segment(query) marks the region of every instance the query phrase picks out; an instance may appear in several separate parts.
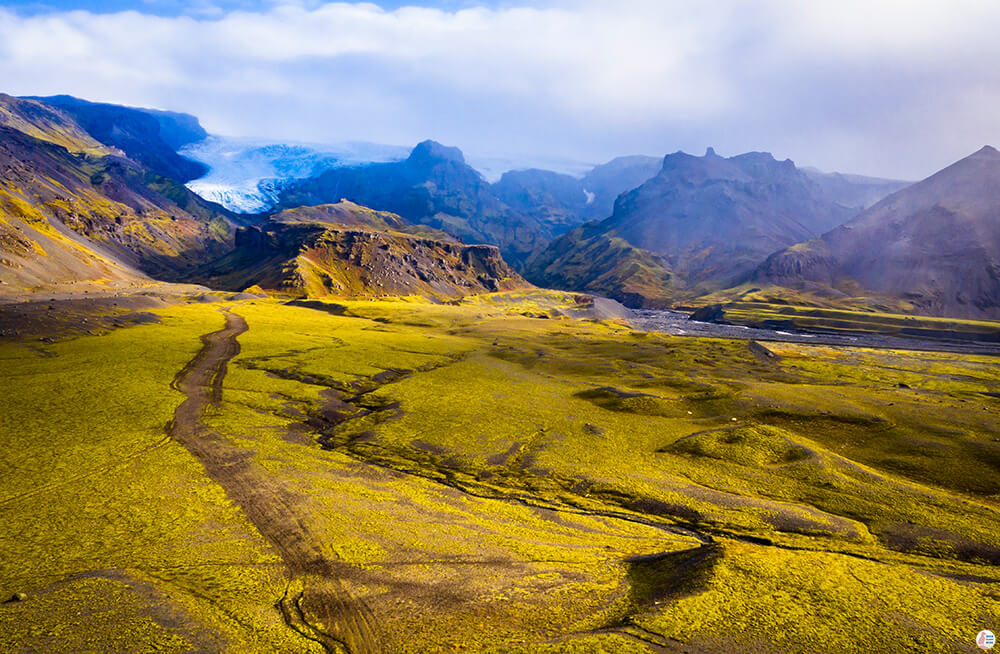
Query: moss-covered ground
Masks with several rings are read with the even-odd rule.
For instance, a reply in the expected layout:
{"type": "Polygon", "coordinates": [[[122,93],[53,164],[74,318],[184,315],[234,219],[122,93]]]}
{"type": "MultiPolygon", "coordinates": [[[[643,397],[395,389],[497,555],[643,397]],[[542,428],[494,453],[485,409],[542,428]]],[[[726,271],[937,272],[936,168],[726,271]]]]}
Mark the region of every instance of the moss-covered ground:
{"type": "MultiPolygon", "coordinates": [[[[521,291],[451,305],[402,300],[340,302],[324,310],[261,300],[157,308],[158,322],[44,343],[28,340],[0,342],[0,477],[0,594],[27,593],[27,600],[0,605],[0,643],[5,651],[323,651],[289,624],[275,604],[311,581],[291,577],[270,525],[255,525],[191,452],[169,438],[167,426],[185,396],[170,384],[203,345],[200,336],[223,328],[223,308],[244,318],[248,327],[222,381],[221,402],[206,409],[203,424],[265,477],[314,549],[335,562],[342,596],[374,624],[374,651],[397,652],[782,652],[973,651],[976,632],[1000,625],[1000,370],[994,357],[769,343],[775,357],[762,357],[743,342],[637,333],[621,323],[566,319],[574,296],[521,291]]],[[[301,622],[329,628],[305,606],[301,622]]]]}

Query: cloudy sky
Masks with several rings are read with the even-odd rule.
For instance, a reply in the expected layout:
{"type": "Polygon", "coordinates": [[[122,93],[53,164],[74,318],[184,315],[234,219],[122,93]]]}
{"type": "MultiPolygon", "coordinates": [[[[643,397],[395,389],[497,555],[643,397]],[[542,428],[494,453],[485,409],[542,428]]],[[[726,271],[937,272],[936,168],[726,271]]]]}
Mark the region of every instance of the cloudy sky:
{"type": "Polygon", "coordinates": [[[700,154],[709,144],[725,155],[760,149],[821,169],[919,179],[988,143],[1000,146],[1000,43],[1000,2],[993,0],[555,0],[542,2],[441,0],[437,2],[326,3],[316,0],[0,0],[0,91],[18,95],[70,94],[89,99],[191,112],[213,133],[315,142],[361,140],[407,145],[429,137],[480,155],[543,155],[599,162],[624,153],[662,155],[679,149],[700,154]]]}

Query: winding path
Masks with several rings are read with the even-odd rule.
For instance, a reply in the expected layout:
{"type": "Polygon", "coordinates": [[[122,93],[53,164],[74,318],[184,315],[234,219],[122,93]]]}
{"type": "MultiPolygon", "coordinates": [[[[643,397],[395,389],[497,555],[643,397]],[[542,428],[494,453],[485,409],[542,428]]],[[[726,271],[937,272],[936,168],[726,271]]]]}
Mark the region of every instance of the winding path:
{"type": "Polygon", "coordinates": [[[241,350],[237,338],[249,329],[243,316],[225,310],[226,325],[223,329],[202,336],[203,347],[175,378],[171,386],[188,396],[177,408],[168,429],[169,436],[189,450],[203,465],[207,473],[241,509],[281,557],[289,578],[288,590],[278,604],[286,623],[301,635],[322,645],[327,652],[365,654],[379,651],[373,615],[367,606],[347,593],[339,579],[349,574],[349,566],[325,555],[319,541],[296,510],[294,496],[263,468],[254,462],[252,453],[235,445],[206,426],[203,417],[206,407],[220,405],[227,364],[241,350]]]}

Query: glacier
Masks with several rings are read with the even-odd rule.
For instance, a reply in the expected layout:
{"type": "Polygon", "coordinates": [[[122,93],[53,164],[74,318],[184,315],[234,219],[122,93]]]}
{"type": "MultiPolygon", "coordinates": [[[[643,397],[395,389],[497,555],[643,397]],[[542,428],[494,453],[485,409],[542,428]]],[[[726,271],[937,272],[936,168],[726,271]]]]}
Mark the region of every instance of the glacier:
{"type": "Polygon", "coordinates": [[[411,148],[362,142],[348,142],[336,144],[284,143],[254,139],[226,137],[213,135],[204,140],[181,148],[178,154],[206,165],[209,169],[206,175],[185,185],[192,191],[205,199],[216,202],[237,213],[252,214],[265,212],[276,204],[282,185],[291,180],[311,177],[333,167],[403,160],[409,155],[411,148]]]}
{"type": "MultiPolygon", "coordinates": [[[[408,147],[354,141],[331,144],[280,142],[258,139],[212,135],[202,141],[185,146],[178,151],[182,156],[207,165],[207,174],[188,183],[186,187],[206,200],[216,202],[237,213],[254,214],[266,212],[275,206],[284,185],[291,181],[315,176],[330,168],[405,160],[412,150],[408,147]]],[[[539,168],[581,177],[592,168],[593,164],[564,158],[469,154],[466,160],[490,183],[496,182],[505,171],[531,168],[539,168]]]]}

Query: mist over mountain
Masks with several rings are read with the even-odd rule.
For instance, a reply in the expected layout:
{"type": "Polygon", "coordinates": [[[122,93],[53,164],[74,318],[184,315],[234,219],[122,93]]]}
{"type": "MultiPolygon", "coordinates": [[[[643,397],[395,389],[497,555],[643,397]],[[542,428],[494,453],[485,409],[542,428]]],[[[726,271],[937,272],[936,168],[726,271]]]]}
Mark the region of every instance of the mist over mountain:
{"type": "Polygon", "coordinates": [[[594,195],[585,213],[588,220],[599,220],[610,216],[614,209],[615,202],[620,194],[636,188],[659,173],[663,165],[663,158],[638,155],[618,157],[604,164],[596,166],[583,177],[582,184],[586,193],[594,195]]]}
{"type": "Polygon", "coordinates": [[[835,172],[829,173],[806,167],[801,169],[806,175],[820,186],[824,195],[828,200],[847,207],[862,209],[866,209],[887,196],[912,184],[914,182],[862,176],[835,172]]]}
{"type": "Polygon", "coordinates": [[[543,222],[552,224],[557,235],[582,222],[606,218],[611,214],[615,201],[619,195],[638,186],[656,174],[662,165],[662,160],[654,157],[629,156],[617,158],[607,163],[593,167],[580,177],[539,169],[513,170],[506,173],[493,185],[494,193],[510,206],[543,222]]]}
{"type": "Polygon", "coordinates": [[[1000,318],[1000,153],[989,145],[922,181],[889,196],[850,221],[817,238],[771,255],[756,272],[757,280],[807,290],[831,289],[849,296],[872,292],[905,301],[917,312],[933,315],[1000,318]]]}

